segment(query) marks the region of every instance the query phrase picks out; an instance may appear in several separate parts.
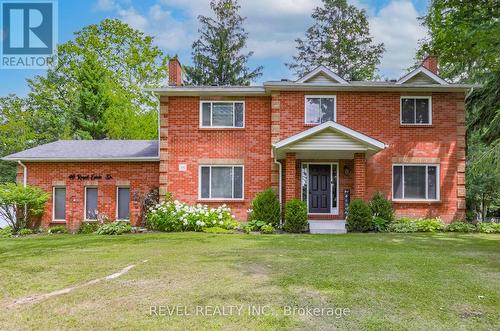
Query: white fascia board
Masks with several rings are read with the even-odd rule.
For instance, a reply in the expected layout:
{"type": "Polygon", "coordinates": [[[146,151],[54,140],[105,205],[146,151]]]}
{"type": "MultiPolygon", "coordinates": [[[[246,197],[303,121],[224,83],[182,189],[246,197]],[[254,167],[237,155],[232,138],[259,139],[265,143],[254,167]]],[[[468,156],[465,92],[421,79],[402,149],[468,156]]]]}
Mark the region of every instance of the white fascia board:
{"type": "Polygon", "coordinates": [[[320,73],[322,73],[341,84],[349,84],[349,82],[345,80],[335,73],[326,67],[322,65],[320,65],[312,71],[295,81],[297,83],[304,83],[308,80],[320,73]]]}
{"type": "Polygon", "coordinates": [[[442,85],[446,85],[450,84],[443,79],[426,68],[422,66],[420,66],[401,78],[395,83],[398,84],[396,85],[403,84],[407,81],[420,73],[422,73],[427,76],[431,79],[438,83],[442,85]]]}

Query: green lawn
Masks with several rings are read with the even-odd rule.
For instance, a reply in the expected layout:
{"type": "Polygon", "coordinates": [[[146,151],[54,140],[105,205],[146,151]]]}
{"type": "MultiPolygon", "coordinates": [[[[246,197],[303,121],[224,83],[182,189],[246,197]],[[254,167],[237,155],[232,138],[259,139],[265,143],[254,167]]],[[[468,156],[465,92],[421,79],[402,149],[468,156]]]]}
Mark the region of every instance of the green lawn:
{"type": "Polygon", "coordinates": [[[416,234],[281,235],[220,235],[197,233],[164,234],[129,235],[113,237],[73,235],[45,236],[0,240],[0,329],[179,329],[238,329],[407,329],[500,330],[500,235],[416,234]],[[46,293],[112,274],[131,264],[138,265],[121,277],[80,288],[70,293],[21,306],[12,306],[14,300],[32,295],[46,293]],[[288,307],[324,308],[324,316],[311,316],[283,314],[288,307]],[[184,307],[189,315],[151,316],[151,305],[158,311],[177,306],[184,307]],[[229,306],[241,306],[243,311],[226,316],[217,315],[216,306],[229,314],[229,306]],[[331,316],[331,308],[349,308],[348,316],[331,316]],[[248,306],[261,307],[265,314],[248,314],[248,306]]]}

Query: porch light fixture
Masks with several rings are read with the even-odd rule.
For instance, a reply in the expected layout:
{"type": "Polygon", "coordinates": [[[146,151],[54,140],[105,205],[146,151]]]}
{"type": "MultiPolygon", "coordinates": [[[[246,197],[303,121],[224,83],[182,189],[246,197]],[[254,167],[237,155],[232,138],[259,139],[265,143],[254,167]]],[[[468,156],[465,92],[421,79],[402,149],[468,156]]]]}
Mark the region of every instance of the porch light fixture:
{"type": "Polygon", "coordinates": [[[351,173],[351,168],[349,166],[345,165],[343,169],[344,173],[345,176],[349,176],[351,173]]]}

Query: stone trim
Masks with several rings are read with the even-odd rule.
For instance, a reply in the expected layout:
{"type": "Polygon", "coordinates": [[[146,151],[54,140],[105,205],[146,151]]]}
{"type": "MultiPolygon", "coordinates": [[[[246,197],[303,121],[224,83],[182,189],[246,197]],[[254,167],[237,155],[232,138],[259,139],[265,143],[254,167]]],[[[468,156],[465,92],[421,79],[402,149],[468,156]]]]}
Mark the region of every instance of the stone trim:
{"type": "Polygon", "coordinates": [[[410,163],[421,164],[440,164],[440,158],[420,157],[412,157],[405,156],[401,157],[393,157],[392,160],[393,163],[403,163],[401,164],[407,163],[412,164],[410,163]]]}
{"type": "Polygon", "coordinates": [[[230,159],[210,158],[207,158],[203,159],[199,159],[198,162],[199,165],[244,165],[244,159],[230,159]]]}

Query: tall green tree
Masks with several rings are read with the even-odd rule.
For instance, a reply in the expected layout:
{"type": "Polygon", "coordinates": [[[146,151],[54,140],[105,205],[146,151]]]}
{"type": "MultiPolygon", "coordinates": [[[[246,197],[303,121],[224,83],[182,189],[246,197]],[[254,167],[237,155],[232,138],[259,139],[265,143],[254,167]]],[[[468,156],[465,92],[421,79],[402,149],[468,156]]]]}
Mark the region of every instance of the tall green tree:
{"type": "Polygon", "coordinates": [[[431,0],[428,14],[422,19],[429,32],[429,38],[423,42],[417,56],[422,57],[425,52],[438,55],[440,75],[453,81],[477,84],[481,86],[474,89],[467,95],[466,102],[468,155],[467,156],[467,193],[469,209],[478,212],[483,218],[492,204],[500,208],[498,198],[492,197],[499,186],[498,179],[500,175],[500,15],[498,0],[477,0],[471,1],[449,0],[431,0]]]}
{"type": "Polygon", "coordinates": [[[240,16],[239,12],[240,7],[237,0],[212,0],[210,5],[215,17],[213,18],[201,15],[198,18],[201,25],[199,29],[200,38],[193,43],[192,49],[193,66],[185,68],[189,84],[196,85],[248,85],[263,74],[261,65],[253,70],[248,67],[247,63],[253,52],[243,53],[248,36],[243,27],[245,18],[240,16]]]}
{"type": "Polygon", "coordinates": [[[30,88],[29,99],[30,106],[45,117],[45,126],[55,139],[64,138],[82,138],[153,139],[157,136],[157,122],[156,117],[157,99],[151,93],[145,92],[144,88],[162,86],[167,79],[166,57],[160,49],[153,45],[153,38],[145,35],[117,19],[106,19],[99,23],[87,26],[75,34],[74,39],[58,46],[56,64],[49,68],[46,74],[27,81],[30,88]],[[84,136],[75,125],[84,121],[75,120],[76,110],[96,111],[89,108],[91,104],[103,106],[111,102],[105,108],[116,113],[120,107],[146,127],[140,128],[133,126],[134,131],[119,132],[118,128],[122,128],[121,123],[112,122],[113,119],[122,120],[120,115],[101,112],[109,119],[103,123],[106,134],[84,136]],[[82,68],[90,68],[93,76],[84,74],[82,68]],[[90,100],[92,92],[96,87],[99,94],[94,96],[94,100],[90,100]]]}
{"type": "Polygon", "coordinates": [[[359,10],[355,6],[348,4],[346,0],[323,0],[323,6],[314,9],[312,17],[316,23],[306,30],[305,39],[296,39],[298,55],[293,56],[293,62],[286,65],[297,75],[302,76],[319,65],[323,65],[329,68],[345,79],[350,80],[370,80],[374,78],[377,66],[385,49],[382,43],[378,44],[374,43],[373,38],[370,34],[368,21],[364,10],[359,10]]]}

